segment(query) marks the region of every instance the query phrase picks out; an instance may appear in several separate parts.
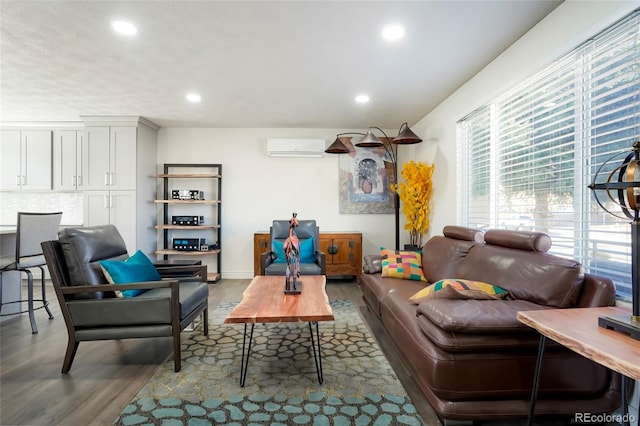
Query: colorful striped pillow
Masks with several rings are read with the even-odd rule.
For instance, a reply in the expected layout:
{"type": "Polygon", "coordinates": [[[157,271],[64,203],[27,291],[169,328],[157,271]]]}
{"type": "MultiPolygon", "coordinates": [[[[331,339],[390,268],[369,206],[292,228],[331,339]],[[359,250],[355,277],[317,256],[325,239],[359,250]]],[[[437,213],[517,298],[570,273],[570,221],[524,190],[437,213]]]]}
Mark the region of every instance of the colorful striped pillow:
{"type": "Polygon", "coordinates": [[[456,279],[444,279],[428,286],[411,296],[410,300],[417,304],[425,300],[442,298],[451,299],[501,299],[508,295],[508,291],[494,285],[483,282],[470,280],[456,279]]]}
{"type": "Polygon", "coordinates": [[[381,253],[382,257],[381,262],[382,269],[381,276],[386,277],[422,281],[427,282],[421,267],[421,253],[412,251],[398,251],[381,248],[381,253]]]}

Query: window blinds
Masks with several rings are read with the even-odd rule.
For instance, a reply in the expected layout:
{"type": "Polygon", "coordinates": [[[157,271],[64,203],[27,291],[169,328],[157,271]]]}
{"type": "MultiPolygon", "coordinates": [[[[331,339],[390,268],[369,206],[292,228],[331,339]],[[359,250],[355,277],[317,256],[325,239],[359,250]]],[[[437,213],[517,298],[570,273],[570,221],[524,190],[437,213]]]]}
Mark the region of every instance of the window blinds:
{"type": "MultiPolygon", "coordinates": [[[[580,260],[587,271],[613,278],[619,298],[630,300],[630,228],[628,222],[611,216],[597,205],[587,187],[599,166],[614,155],[630,149],[634,141],[640,139],[640,12],[636,11],[482,108],[475,111],[457,123],[458,160],[458,188],[459,222],[470,227],[536,230],[548,233],[553,239],[552,253],[580,260]]],[[[608,206],[614,212],[621,210],[615,206],[608,206]]]]}

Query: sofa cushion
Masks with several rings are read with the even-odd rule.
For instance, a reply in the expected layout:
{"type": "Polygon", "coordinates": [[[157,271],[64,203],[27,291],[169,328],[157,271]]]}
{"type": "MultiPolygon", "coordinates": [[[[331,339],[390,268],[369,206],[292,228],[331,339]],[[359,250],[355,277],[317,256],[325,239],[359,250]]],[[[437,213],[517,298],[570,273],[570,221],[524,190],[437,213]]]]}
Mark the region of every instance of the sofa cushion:
{"type": "Polygon", "coordinates": [[[444,330],[452,332],[475,333],[499,333],[512,332],[529,328],[529,327],[517,320],[517,311],[548,309],[550,308],[523,300],[476,300],[432,299],[421,303],[417,308],[416,315],[423,315],[433,323],[438,325],[444,330]]]}
{"type": "Polygon", "coordinates": [[[429,239],[422,248],[422,266],[425,277],[427,281],[433,283],[442,279],[454,277],[459,277],[456,273],[458,267],[473,247],[482,243],[482,232],[476,229],[454,226],[446,226],[443,231],[445,236],[435,236],[429,239]]]}
{"type": "MultiPolygon", "coordinates": [[[[180,308],[180,318],[184,319],[200,305],[208,299],[208,284],[203,282],[180,282],[179,300],[180,308]]],[[[136,297],[136,299],[170,298],[171,292],[170,288],[164,287],[166,288],[154,288],[136,297]]]]}
{"type": "Polygon", "coordinates": [[[545,253],[487,244],[474,247],[460,264],[454,277],[489,282],[508,291],[512,298],[525,300],[539,304],[561,308],[575,306],[583,279],[580,263],[574,260],[567,259],[545,253]]]}
{"type": "Polygon", "coordinates": [[[381,253],[382,277],[398,278],[403,279],[419,281],[426,281],[421,265],[422,256],[419,252],[409,251],[400,251],[382,248],[381,253]]]}
{"type": "Polygon", "coordinates": [[[469,333],[447,331],[432,322],[424,315],[417,315],[417,324],[421,332],[424,336],[441,350],[454,354],[465,353],[506,351],[523,350],[534,351],[538,348],[540,337],[536,330],[532,328],[524,329],[514,329],[513,332],[495,332],[492,330],[485,330],[485,332],[469,333]]]}
{"type": "MultiPolygon", "coordinates": [[[[135,254],[123,261],[119,260],[106,260],[98,261],[109,283],[114,284],[121,284],[152,281],[160,281],[162,278],[153,264],[139,249],[135,254]]],[[[120,292],[123,297],[134,297],[147,291],[146,289],[129,289],[120,292]]]]}
{"type": "Polygon", "coordinates": [[[507,291],[497,286],[479,281],[456,279],[442,279],[428,286],[411,296],[410,300],[416,304],[418,304],[425,300],[441,298],[450,299],[476,299],[480,300],[487,299],[502,299],[509,294],[507,291]]]}

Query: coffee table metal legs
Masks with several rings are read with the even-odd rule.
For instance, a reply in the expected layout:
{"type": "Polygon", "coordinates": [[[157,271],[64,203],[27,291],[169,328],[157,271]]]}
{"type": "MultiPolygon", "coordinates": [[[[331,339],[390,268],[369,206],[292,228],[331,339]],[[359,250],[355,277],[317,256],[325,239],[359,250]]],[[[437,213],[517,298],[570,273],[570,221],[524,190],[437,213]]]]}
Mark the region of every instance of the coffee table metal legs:
{"type": "MultiPolygon", "coordinates": [[[[531,397],[530,408],[527,425],[532,426],[534,417],[535,408],[539,386],[544,351],[547,337],[541,334],[539,345],[532,391],[531,397]]],[[[621,386],[622,402],[621,409],[623,415],[621,424],[624,426],[629,426],[628,413],[628,405],[626,399],[626,376],[621,376],[621,386]]]]}
{"type": "Polygon", "coordinates": [[[318,380],[320,384],[323,384],[323,378],[322,361],[321,354],[320,339],[318,322],[314,322],[316,330],[317,350],[317,355],[316,352],[316,345],[314,342],[314,336],[313,331],[312,322],[309,322],[309,328],[311,339],[311,343],[313,350],[314,358],[318,380]]]}
{"type": "MultiPolygon", "coordinates": [[[[311,344],[313,351],[316,370],[319,383],[323,385],[323,376],[321,350],[319,327],[318,322],[309,322],[309,327],[311,344]],[[314,337],[313,324],[315,324],[315,339],[314,337]]],[[[250,334],[248,338],[248,348],[247,345],[248,323],[244,323],[244,328],[242,352],[241,365],[241,371],[240,386],[244,388],[246,378],[254,331],[255,323],[251,323],[251,327],[250,334]]]]}
{"type": "Polygon", "coordinates": [[[251,330],[250,332],[248,348],[246,352],[246,358],[245,355],[245,351],[247,336],[247,323],[245,323],[244,326],[243,342],[241,364],[241,375],[240,384],[243,388],[245,384],[247,371],[252,342],[255,323],[251,323],[251,330]]]}
{"type": "Polygon", "coordinates": [[[543,357],[546,341],[546,336],[541,334],[540,339],[537,357],[535,373],[532,392],[531,396],[530,409],[528,419],[528,426],[532,426],[533,422],[535,407],[536,403],[540,377],[543,357]]]}

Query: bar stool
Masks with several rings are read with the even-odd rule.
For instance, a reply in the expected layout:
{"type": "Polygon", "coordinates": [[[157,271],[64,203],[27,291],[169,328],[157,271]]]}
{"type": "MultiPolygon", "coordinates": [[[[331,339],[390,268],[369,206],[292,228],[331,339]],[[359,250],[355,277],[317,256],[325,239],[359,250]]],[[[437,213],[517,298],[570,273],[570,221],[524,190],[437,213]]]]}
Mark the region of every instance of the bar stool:
{"type": "Polygon", "coordinates": [[[57,240],[62,212],[44,213],[18,212],[16,240],[16,252],[15,259],[0,260],[0,298],[0,316],[14,315],[28,312],[33,335],[38,333],[34,312],[35,310],[43,308],[47,311],[49,319],[53,319],[46,297],[45,280],[45,268],[46,263],[40,243],[49,240],[57,240]],[[2,302],[2,272],[17,271],[27,273],[28,287],[27,309],[16,312],[1,314],[2,306],[14,303],[22,303],[26,300],[19,300],[6,302],[2,302]],[[33,282],[33,276],[30,268],[38,267],[41,271],[42,277],[41,283],[42,299],[34,299],[33,282]],[[34,308],[34,302],[40,302],[41,305],[34,308]]]}

